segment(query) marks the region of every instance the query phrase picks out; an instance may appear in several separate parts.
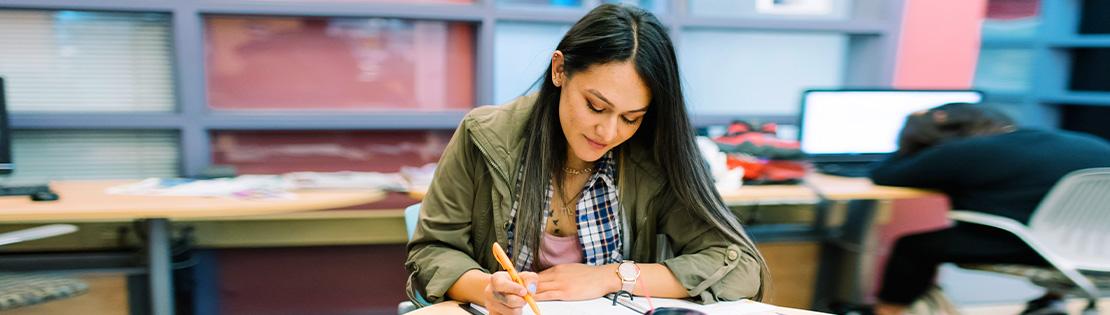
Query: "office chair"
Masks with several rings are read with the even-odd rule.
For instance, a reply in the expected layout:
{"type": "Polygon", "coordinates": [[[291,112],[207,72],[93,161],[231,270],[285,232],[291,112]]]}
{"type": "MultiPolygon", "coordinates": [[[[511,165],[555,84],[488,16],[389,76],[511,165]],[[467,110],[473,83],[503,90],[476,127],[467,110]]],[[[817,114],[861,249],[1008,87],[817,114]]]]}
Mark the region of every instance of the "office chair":
{"type": "Polygon", "coordinates": [[[1072,172],[1064,176],[1049,192],[1035,210],[1028,226],[1010,218],[969,211],[952,211],[948,216],[954,220],[991,226],[1013,233],[1030,246],[1051,264],[1052,268],[1041,268],[1017,265],[961,264],[961,268],[984,270],[1027,277],[1035,284],[1060,292],[1073,292],[1088,299],[1089,303],[1083,314],[1097,314],[1097,300],[1101,295],[1100,288],[1110,290],[1110,168],[1092,168],[1072,172]]]}
{"type": "MultiPolygon", "coordinates": [[[[88,289],[88,284],[84,281],[53,275],[38,273],[6,273],[0,273],[0,311],[4,311],[77,296],[85,293],[88,289]]],[[[39,239],[71,233],[77,230],[77,226],[65,224],[54,224],[0,234],[0,246],[19,242],[39,239]]]]}
{"type": "MultiPolygon", "coordinates": [[[[406,227],[408,235],[408,239],[411,240],[419,217],[421,203],[418,203],[406,208],[404,212],[406,227]]],[[[398,315],[402,315],[417,309],[418,307],[410,301],[404,301],[399,303],[398,308],[398,315]]],[[[424,305],[430,304],[428,302],[424,301],[422,297],[418,295],[416,298],[424,305]]]]}

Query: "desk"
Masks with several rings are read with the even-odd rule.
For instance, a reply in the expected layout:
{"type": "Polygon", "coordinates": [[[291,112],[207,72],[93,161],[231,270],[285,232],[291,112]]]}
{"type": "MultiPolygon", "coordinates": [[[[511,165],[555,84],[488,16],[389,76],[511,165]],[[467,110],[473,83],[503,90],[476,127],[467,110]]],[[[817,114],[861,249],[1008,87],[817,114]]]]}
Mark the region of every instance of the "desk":
{"type": "MultiPolygon", "coordinates": [[[[865,294],[870,291],[875,276],[869,272],[874,268],[875,259],[870,251],[848,251],[843,248],[843,243],[852,244],[864,249],[877,247],[877,241],[871,227],[877,223],[885,221],[890,212],[889,204],[893,199],[916,198],[943,195],[939,192],[919,189],[875,185],[867,178],[852,178],[812,173],[805,176],[803,185],[748,185],[735,189],[719,191],[728,206],[794,204],[816,204],[818,210],[812,226],[747,226],[747,230],[759,241],[816,241],[822,244],[814,293],[810,308],[822,309],[833,300],[863,302],[865,294]],[[835,207],[827,203],[820,203],[821,197],[844,207],[835,207]]],[[[411,198],[422,199],[428,187],[413,187],[409,193],[411,198]]]]}
{"type": "MultiPolygon", "coordinates": [[[[407,315],[472,315],[460,307],[459,306],[459,302],[453,301],[448,301],[428,306],[406,314],[407,315]]],[[[784,315],[827,315],[829,314],[811,311],[780,307],[777,313],[784,315]]]]}
{"type": "Polygon", "coordinates": [[[805,185],[743,186],[737,189],[720,192],[727,205],[790,204],[817,204],[817,214],[812,226],[804,229],[769,226],[749,226],[748,231],[757,239],[772,238],[821,242],[820,258],[811,309],[824,309],[831,301],[865,302],[866,293],[872,291],[876,258],[871,249],[877,248],[877,237],[872,228],[876,224],[887,221],[890,215],[892,199],[918,198],[942,195],[940,192],[911,188],[874,185],[868,178],[852,178],[809,173],[805,178],[805,185]],[[822,204],[818,193],[830,202],[822,204]],[[844,244],[850,244],[855,250],[846,249],[844,244]]]}
{"type": "Polygon", "coordinates": [[[65,222],[111,220],[144,220],[149,234],[147,244],[149,263],[150,306],[153,314],[174,314],[172,271],[168,232],[168,219],[232,217],[338,208],[374,202],[384,198],[386,194],[377,190],[311,191],[297,192],[297,200],[238,200],[214,197],[114,195],[103,193],[107,187],[130,183],[135,181],[67,181],[51,183],[50,187],[61,197],[58,201],[40,202],[31,201],[27,196],[0,197],[0,222],[9,223],[24,222],[65,222]]]}
{"type": "Polygon", "coordinates": [[[781,185],[743,186],[737,189],[719,191],[727,205],[815,203],[819,200],[817,193],[821,193],[826,199],[838,201],[863,200],[888,200],[906,198],[917,198],[940,194],[939,192],[910,188],[874,185],[868,178],[854,178],[816,174],[808,174],[804,179],[805,185],[781,185]]]}

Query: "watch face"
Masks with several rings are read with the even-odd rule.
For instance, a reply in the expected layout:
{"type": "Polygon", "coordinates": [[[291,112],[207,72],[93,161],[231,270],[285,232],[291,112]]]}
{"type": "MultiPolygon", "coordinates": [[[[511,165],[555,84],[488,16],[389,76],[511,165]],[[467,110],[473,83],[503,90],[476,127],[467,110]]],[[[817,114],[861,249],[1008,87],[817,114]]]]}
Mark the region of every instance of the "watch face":
{"type": "Polygon", "coordinates": [[[628,281],[634,280],[638,275],[638,269],[635,264],[629,263],[624,263],[618,266],[618,272],[622,278],[628,281]]]}

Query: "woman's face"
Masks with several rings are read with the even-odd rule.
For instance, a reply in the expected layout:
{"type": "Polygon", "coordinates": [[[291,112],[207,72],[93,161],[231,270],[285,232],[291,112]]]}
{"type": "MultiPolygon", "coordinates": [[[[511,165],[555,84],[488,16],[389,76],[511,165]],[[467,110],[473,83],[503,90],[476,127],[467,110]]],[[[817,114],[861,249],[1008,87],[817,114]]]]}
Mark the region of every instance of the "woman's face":
{"type": "MultiPolygon", "coordinates": [[[[586,162],[594,162],[611,149],[629,139],[637,130],[641,124],[651,99],[650,92],[636,71],[631,62],[612,62],[607,64],[595,65],[568,78],[562,74],[562,55],[558,52],[553,63],[557,63],[558,73],[554,74],[554,80],[561,87],[559,109],[560,124],[568,143],[569,159],[576,157],[586,162]]],[[[576,161],[568,160],[568,166],[576,166],[576,161]]]]}

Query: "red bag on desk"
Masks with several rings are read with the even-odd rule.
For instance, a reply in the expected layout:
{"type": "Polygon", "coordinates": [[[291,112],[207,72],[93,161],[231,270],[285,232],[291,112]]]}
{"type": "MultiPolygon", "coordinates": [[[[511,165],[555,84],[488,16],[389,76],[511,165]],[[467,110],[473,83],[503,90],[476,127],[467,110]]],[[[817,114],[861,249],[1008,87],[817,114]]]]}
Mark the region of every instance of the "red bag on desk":
{"type": "Polygon", "coordinates": [[[744,181],[748,184],[796,184],[805,176],[805,155],[800,149],[799,141],[784,140],[776,138],[777,126],[769,123],[761,126],[759,130],[755,130],[750,124],[740,121],[734,121],[728,128],[724,135],[713,140],[727,156],[727,164],[730,170],[741,166],[744,170],[744,181]]]}

